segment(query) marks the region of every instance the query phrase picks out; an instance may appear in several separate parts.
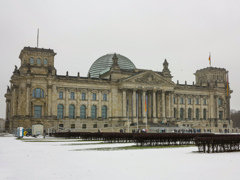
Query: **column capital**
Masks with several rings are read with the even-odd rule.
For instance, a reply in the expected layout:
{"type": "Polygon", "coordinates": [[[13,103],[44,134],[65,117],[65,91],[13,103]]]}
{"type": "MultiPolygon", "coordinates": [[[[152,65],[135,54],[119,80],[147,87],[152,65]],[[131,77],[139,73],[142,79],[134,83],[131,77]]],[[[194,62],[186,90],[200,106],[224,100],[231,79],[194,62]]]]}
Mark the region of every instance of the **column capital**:
{"type": "Polygon", "coordinates": [[[153,89],[153,93],[156,93],[158,90],[157,89],[153,89]]]}
{"type": "Polygon", "coordinates": [[[50,89],[52,88],[52,85],[47,85],[47,88],[50,89]]]}

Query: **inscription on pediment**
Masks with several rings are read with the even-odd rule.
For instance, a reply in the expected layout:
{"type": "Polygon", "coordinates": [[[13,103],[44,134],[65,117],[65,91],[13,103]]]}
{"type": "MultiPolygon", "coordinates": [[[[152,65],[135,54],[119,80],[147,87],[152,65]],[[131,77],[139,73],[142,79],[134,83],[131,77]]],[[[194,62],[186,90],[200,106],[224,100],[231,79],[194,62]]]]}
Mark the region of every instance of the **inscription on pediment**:
{"type": "Polygon", "coordinates": [[[153,84],[166,84],[166,82],[158,77],[155,76],[151,74],[148,74],[144,76],[139,78],[134,79],[134,82],[144,83],[153,84]]]}

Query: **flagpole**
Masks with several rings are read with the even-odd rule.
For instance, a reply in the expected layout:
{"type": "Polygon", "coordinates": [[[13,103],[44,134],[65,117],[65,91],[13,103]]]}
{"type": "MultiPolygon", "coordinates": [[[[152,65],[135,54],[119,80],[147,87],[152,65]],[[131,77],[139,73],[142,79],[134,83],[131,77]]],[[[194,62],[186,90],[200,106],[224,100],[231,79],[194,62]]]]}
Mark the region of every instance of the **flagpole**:
{"type": "Polygon", "coordinates": [[[37,47],[38,49],[39,41],[39,29],[38,27],[37,38],[37,47]]]}

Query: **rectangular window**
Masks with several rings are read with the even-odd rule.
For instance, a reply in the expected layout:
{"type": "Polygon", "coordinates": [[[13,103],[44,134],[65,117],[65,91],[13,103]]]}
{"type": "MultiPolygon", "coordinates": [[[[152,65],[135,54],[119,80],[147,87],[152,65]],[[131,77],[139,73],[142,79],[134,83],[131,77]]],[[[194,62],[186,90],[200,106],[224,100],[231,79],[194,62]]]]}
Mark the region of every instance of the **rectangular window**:
{"type": "Polygon", "coordinates": [[[42,114],[42,106],[34,106],[34,117],[37,118],[41,118],[42,114]]]}
{"type": "Polygon", "coordinates": [[[189,108],[188,111],[188,119],[191,120],[191,108],[189,108]]]}
{"type": "Polygon", "coordinates": [[[74,94],[75,96],[74,92],[71,92],[71,94],[70,99],[74,99],[74,94]]]}
{"type": "Polygon", "coordinates": [[[103,94],[103,101],[107,101],[107,94],[103,94]]]}
{"type": "Polygon", "coordinates": [[[176,118],[176,113],[177,115],[176,109],[175,107],[174,110],[174,118],[176,118]]]}
{"type": "Polygon", "coordinates": [[[96,100],[96,93],[93,93],[92,98],[92,100],[96,100]]]}
{"type": "Polygon", "coordinates": [[[71,129],[75,129],[75,124],[71,124],[71,129]]]}
{"type": "Polygon", "coordinates": [[[196,109],[196,119],[199,120],[199,109],[196,109]]]}
{"type": "Polygon", "coordinates": [[[218,101],[218,105],[222,105],[223,103],[221,98],[219,98],[218,101]]]}
{"type": "Polygon", "coordinates": [[[59,99],[63,99],[63,92],[59,92],[59,99]]]}
{"type": "Polygon", "coordinates": [[[191,104],[191,98],[188,98],[188,104],[191,104]]]}
{"type": "Polygon", "coordinates": [[[82,93],[82,100],[86,100],[86,93],[82,93]]]}
{"type": "Polygon", "coordinates": [[[86,129],[86,124],[82,124],[82,129],[86,129]]]}
{"type": "Polygon", "coordinates": [[[196,99],[196,103],[198,106],[199,102],[199,99],[197,97],[196,99]]]}
{"type": "Polygon", "coordinates": [[[184,118],[184,109],[182,108],[180,108],[180,119],[183,120],[184,118]]]}
{"type": "Polygon", "coordinates": [[[207,104],[206,99],[203,99],[203,104],[206,105],[207,104]]]}
{"type": "Polygon", "coordinates": [[[222,120],[223,118],[223,111],[219,111],[219,119],[222,120]]]}
{"type": "Polygon", "coordinates": [[[63,128],[65,126],[63,124],[59,124],[59,128],[63,128]]]}
{"type": "Polygon", "coordinates": [[[180,104],[183,104],[184,100],[183,102],[183,98],[180,98],[180,104]]]}
{"type": "Polygon", "coordinates": [[[173,103],[176,104],[176,99],[177,98],[173,97],[173,103]]]}
{"type": "Polygon", "coordinates": [[[97,124],[93,124],[93,128],[97,128],[97,124]]]}
{"type": "Polygon", "coordinates": [[[108,127],[108,124],[104,124],[104,128],[108,127]]]}

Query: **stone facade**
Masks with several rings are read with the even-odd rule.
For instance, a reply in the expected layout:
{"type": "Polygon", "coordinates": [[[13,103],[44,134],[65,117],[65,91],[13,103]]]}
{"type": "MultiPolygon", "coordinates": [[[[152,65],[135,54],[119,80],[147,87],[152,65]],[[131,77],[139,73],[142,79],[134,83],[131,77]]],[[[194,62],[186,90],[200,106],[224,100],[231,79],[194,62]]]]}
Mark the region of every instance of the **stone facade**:
{"type": "Polygon", "coordinates": [[[196,82],[191,85],[185,84],[174,83],[166,60],[164,61],[162,72],[140,69],[121,69],[118,64],[118,58],[116,54],[113,57],[113,62],[111,67],[97,78],[92,78],[90,74],[86,77],[74,76],[69,76],[67,71],[65,76],[57,75],[54,65],[54,57],[56,54],[53,50],[27,47],[24,47],[20,54],[21,65],[19,69],[16,66],[10,81],[11,84],[5,95],[6,99],[6,116],[7,126],[11,131],[20,126],[27,129],[36,124],[43,124],[45,130],[64,131],[97,131],[97,129],[102,129],[106,131],[117,131],[121,128],[127,127],[128,123],[137,123],[141,125],[148,123],[148,127],[155,124],[166,124],[178,127],[186,127],[198,129],[206,129],[217,132],[221,129],[232,128],[232,121],[229,119],[230,115],[230,94],[233,92],[229,89],[226,69],[210,67],[195,71],[196,82]]]}

